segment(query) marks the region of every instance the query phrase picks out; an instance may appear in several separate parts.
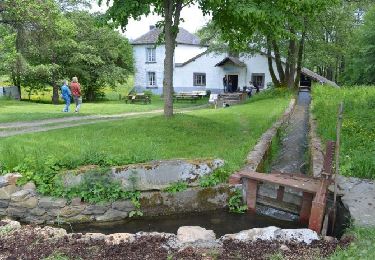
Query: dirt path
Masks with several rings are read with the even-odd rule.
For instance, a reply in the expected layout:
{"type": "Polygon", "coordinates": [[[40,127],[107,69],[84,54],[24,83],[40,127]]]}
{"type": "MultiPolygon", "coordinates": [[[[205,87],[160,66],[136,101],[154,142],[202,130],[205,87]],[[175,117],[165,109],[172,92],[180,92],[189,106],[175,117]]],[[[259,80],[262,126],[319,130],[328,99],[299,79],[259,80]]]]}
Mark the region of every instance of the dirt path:
{"type": "Polygon", "coordinates": [[[299,92],[297,103],[289,121],[289,123],[285,130],[285,135],[282,139],[281,150],[278,157],[274,162],[272,166],[272,170],[281,172],[290,173],[302,173],[306,159],[305,155],[308,147],[308,131],[309,109],[311,97],[310,98],[310,93],[306,91],[307,92],[299,92]]]}
{"type": "MultiPolygon", "coordinates": [[[[108,115],[100,115],[78,116],[61,118],[47,119],[24,122],[0,123],[0,137],[6,137],[28,133],[41,132],[84,125],[118,120],[125,118],[131,118],[147,116],[152,115],[158,115],[163,113],[163,109],[154,110],[145,112],[134,112],[118,114],[108,115]]],[[[179,109],[174,112],[181,113],[186,113],[190,112],[194,110],[201,109],[207,107],[206,105],[191,108],[179,109]]]]}

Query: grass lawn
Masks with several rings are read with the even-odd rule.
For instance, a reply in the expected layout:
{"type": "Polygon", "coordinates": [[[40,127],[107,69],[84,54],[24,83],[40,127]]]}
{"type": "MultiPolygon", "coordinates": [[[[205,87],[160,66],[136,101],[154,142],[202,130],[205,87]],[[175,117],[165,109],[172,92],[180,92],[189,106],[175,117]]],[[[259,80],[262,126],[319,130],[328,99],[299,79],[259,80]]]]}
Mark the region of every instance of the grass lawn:
{"type": "Polygon", "coordinates": [[[196,110],[188,114],[177,114],[171,119],[166,119],[162,116],[155,116],[120,120],[113,122],[101,123],[40,133],[27,134],[0,139],[0,160],[4,168],[9,170],[18,165],[25,165],[24,169],[35,168],[43,164],[48,160],[53,160],[62,167],[71,168],[86,164],[117,165],[141,162],[159,159],[182,158],[221,158],[226,160],[228,169],[237,169],[242,166],[247,153],[253,147],[260,136],[282,113],[289,103],[291,93],[265,93],[253,98],[246,104],[217,110],[211,109],[196,110]]]}
{"type": "MultiPolygon", "coordinates": [[[[23,101],[17,101],[0,99],[0,123],[19,121],[29,121],[41,119],[59,118],[63,117],[76,116],[74,109],[75,105],[71,104],[71,113],[63,113],[62,111],[64,104],[57,105],[38,103],[23,101]]],[[[86,115],[99,114],[97,115],[116,114],[130,112],[140,112],[154,110],[163,108],[163,100],[158,96],[153,96],[151,104],[144,105],[143,103],[131,104],[126,104],[125,102],[115,101],[110,101],[94,103],[83,103],[82,105],[81,112],[77,115],[86,115]]],[[[175,103],[175,108],[182,108],[205,104],[207,104],[207,98],[203,98],[205,99],[199,100],[195,103],[187,102],[181,102],[175,103]]]]}
{"type": "Polygon", "coordinates": [[[375,87],[371,86],[363,87],[346,87],[339,89],[323,86],[313,86],[313,113],[318,122],[318,132],[324,141],[330,139],[335,140],[335,136],[338,106],[339,102],[344,101],[344,106],[343,123],[341,135],[340,158],[340,173],[343,175],[364,178],[375,179],[375,87]]]}
{"type": "Polygon", "coordinates": [[[352,229],[347,233],[354,235],[356,239],[350,245],[346,250],[338,250],[328,259],[333,260],[345,260],[350,259],[371,260],[375,259],[375,228],[361,228],[357,227],[352,229]]]}

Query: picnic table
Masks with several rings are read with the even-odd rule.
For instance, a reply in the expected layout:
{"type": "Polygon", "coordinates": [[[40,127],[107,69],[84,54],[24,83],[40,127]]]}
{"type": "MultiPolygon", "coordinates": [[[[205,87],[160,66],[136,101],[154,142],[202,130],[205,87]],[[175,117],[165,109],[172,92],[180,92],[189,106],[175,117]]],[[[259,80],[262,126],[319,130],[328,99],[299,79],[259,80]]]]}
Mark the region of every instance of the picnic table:
{"type": "Polygon", "coordinates": [[[195,101],[201,97],[198,94],[185,92],[182,92],[174,94],[173,99],[175,101],[186,101],[197,102],[195,101]]]}
{"type": "Polygon", "coordinates": [[[138,102],[143,102],[144,104],[151,103],[151,99],[150,95],[148,95],[144,93],[137,93],[133,94],[129,94],[129,95],[125,97],[125,102],[128,103],[128,102],[132,104],[138,102]]]}

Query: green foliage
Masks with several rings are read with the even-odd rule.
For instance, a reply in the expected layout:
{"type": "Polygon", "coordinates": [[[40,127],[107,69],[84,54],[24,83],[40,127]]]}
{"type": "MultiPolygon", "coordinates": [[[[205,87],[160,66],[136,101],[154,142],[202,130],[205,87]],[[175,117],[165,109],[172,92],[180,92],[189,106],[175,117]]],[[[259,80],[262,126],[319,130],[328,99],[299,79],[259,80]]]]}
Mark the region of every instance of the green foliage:
{"type": "Polygon", "coordinates": [[[172,194],[175,193],[183,191],[187,189],[188,187],[188,183],[187,183],[183,181],[180,181],[172,184],[168,187],[164,189],[165,192],[172,193],[172,194]]]}
{"type": "Polygon", "coordinates": [[[234,193],[229,199],[228,201],[229,211],[235,213],[243,213],[247,211],[247,205],[243,203],[242,195],[242,191],[240,189],[236,189],[234,193]]]}
{"type": "Polygon", "coordinates": [[[375,116],[374,111],[375,87],[348,87],[336,89],[325,86],[313,86],[313,112],[317,119],[318,123],[318,133],[322,136],[324,141],[336,139],[336,126],[338,106],[339,102],[344,101],[343,125],[342,126],[340,150],[340,173],[347,176],[375,179],[375,141],[375,130],[375,116]]]}
{"type": "Polygon", "coordinates": [[[349,84],[357,85],[366,84],[375,84],[375,68],[374,64],[375,50],[374,46],[375,38],[375,5],[367,12],[364,20],[364,24],[358,28],[353,37],[352,43],[350,42],[351,46],[346,64],[345,74],[346,82],[349,84]]]}
{"type": "Polygon", "coordinates": [[[224,167],[216,170],[211,174],[210,175],[206,175],[202,177],[199,179],[199,183],[201,187],[212,187],[220,183],[222,183],[226,181],[230,174],[230,170],[226,167],[224,167]]]}
{"type": "Polygon", "coordinates": [[[70,258],[62,253],[56,252],[53,253],[49,256],[45,258],[41,259],[44,260],[70,260],[70,258]]]}
{"type": "Polygon", "coordinates": [[[357,259],[370,260],[375,259],[375,228],[371,227],[363,228],[355,227],[349,230],[348,234],[355,236],[355,240],[351,243],[347,249],[343,250],[337,250],[333,255],[328,258],[330,260],[336,260],[357,259]]]}

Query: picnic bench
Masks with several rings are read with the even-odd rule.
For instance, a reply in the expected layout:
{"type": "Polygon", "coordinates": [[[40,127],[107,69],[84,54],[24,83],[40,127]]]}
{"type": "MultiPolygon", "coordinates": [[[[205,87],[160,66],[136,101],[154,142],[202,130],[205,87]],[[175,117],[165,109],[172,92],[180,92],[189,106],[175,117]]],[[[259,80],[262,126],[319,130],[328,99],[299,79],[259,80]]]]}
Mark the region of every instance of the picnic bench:
{"type": "Polygon", "coordinates": [[[143,102],[144,104],[151,103],[151,99],[150,95],[148,95],[144,93],[137,93],[135,94],[130,94],[125,97],[125,101],[126,103],[130,103],[132,104],[138,102],[143,102]]]}
{"type": "Polygon", "coordinates": [[[182,93],[178,93],[174,94],[173,99],[175,101],[186,101],[197,102],[195,101],[201,97],[197,94],[193,93],[189,93],[181,92],[182,93]]]}

